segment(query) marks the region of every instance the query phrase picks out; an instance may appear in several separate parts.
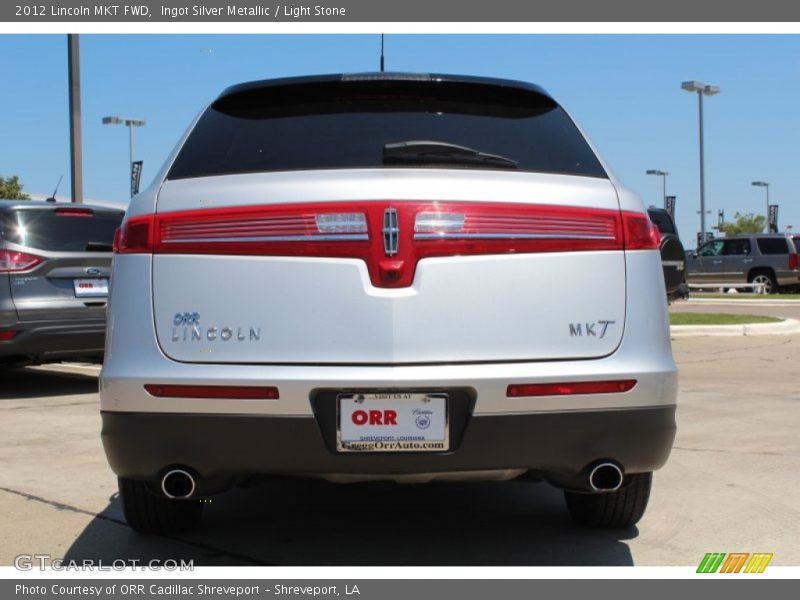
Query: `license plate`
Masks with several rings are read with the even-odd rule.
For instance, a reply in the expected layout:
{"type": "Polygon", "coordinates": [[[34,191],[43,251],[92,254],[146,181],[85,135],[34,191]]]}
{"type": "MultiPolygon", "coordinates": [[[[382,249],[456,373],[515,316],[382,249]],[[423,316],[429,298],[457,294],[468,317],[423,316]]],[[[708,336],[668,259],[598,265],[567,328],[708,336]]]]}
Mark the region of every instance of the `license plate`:
{"type": "Polygon", "coordinates": [[[108,297],[108,279],[102,278],[104,279],[74,279],[74,288],[76,298],[91,297],[108,297]]]}
{"type": "Polygon", "coordinates": [[[441,452],[449,449],[448,417],[447,395],[439,393],[376,393],[372,394],[342,394],[337,397],[338,420],[337,441],[337,450],[341,452],[441,452]]]}

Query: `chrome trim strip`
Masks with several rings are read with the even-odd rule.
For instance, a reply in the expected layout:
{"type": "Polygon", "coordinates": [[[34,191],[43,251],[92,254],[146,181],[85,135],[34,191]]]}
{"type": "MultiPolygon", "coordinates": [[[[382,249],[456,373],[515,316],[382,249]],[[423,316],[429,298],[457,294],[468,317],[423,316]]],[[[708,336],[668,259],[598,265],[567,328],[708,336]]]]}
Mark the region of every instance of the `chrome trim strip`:
{"type": "Polygon", "coordinates": [[[171,239],[162,240],[162,243],[173,243],[177,244],[188,243],[228,242],[293,241],[368,241],[370,237],[366,234],[326,234],[324,235],[282,236],[237,237],[214,237],[171,239]]]}
{"type": "Polygon", "coordinates": [[[544,239],[587,240],[615,240],[617,236],[603,235],[554,234],[497,233],[499,234],[479,233],[415,233],[414,239],[426,240],[435,239],[544,239]]]}
{"type": "Polygon", "coordinates": [[[284,229],[304,231],[306,227],[312,226],[312,224],[273,224],[247,223],[249,224],[231,225],[190,226],[180,226],[168,225],[162,228],[163,230],[174,233],[185,233],[200,232],[229,231],[233,232],[240,231],[251,231],[255,229],[266,230],[279,230],[284,229]]]}

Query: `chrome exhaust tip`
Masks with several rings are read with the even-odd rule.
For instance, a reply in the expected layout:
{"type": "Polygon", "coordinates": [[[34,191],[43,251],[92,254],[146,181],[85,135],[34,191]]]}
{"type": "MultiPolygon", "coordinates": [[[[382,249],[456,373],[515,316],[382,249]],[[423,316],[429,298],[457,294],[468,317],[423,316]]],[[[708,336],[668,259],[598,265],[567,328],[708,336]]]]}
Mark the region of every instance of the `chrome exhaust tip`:
{"type": "Polygon", "coordinates": [[[171,499],[186,499],[191,497],[194,493],[196,489],[196,483],[192,474],[183,469],[173,469],[165,473],[161,481],[161,489],[164,495],[171,499]]]}
{"type": "Polygon", "coordinates": [[[615,463],[609,462],[599,462],[592,467],[588,476],[588,481],[592,490],[596,492],[610,492],[618,490],[622,485],[624,477],[622,470],[615,463]]]}

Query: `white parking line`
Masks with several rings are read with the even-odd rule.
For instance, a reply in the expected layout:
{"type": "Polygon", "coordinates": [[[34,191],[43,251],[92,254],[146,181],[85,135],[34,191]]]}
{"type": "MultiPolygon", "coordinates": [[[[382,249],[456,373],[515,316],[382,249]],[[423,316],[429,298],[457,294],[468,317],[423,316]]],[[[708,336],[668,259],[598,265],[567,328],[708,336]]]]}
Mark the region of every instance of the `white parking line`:
{"type": "Polygon", "coordinates": [[[36,366],[29,368],[45,371],[51,371],[82,374],[89,375],[99,375],[102,366],[97,364],[75,363],[55,363],[36,366]]]}

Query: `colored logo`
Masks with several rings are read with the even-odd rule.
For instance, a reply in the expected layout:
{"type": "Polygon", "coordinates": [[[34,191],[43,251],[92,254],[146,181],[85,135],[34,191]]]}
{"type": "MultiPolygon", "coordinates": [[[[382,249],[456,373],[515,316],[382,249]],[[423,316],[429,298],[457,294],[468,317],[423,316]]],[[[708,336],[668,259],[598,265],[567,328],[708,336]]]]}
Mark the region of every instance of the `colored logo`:
{"type": "Polygon", "coordinates": [[[699,573],[763,573],[773,557],[773,553],[706,553],[699,565],[696,572],[699,573]]]}
{"type": "Polygon", "coordinates": [[[415,422],[416,426],[420,429],[426,429],[430,426],[431,422],[430,418],[425,415],[420,415],[416,417],[415,422]]]}

